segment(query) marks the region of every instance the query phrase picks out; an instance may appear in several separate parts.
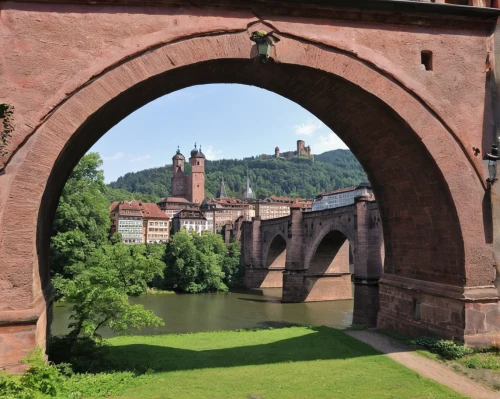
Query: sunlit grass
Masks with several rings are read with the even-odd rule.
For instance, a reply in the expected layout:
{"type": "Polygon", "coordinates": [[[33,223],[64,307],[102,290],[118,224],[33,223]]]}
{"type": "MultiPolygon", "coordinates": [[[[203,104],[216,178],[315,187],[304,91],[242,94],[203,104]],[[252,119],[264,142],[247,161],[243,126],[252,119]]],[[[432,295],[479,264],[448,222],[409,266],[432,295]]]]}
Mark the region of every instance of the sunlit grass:
{"type": "Polygon", "coordinates": [[[329,328],[292,327],[269,330],[207,332],[181,335],[129,336],[109,339],[109,356],[129,370],[141,370],[146,373],[128,382],[123,394],[117,397],[124,399],[141,398],[242,398],[265,399],[284,398],[458,398],[462,397],[449,389],[423,377],[380,354],[371,347],[352,338],[340,331],[329,328]]]}

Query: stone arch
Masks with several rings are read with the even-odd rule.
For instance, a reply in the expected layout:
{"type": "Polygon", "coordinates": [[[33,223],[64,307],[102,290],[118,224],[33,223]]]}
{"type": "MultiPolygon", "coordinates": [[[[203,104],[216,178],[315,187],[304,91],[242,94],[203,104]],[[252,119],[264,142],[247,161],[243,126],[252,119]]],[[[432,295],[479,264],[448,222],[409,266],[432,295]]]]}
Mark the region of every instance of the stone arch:
{"type": "MultiPolygon", "coordinates": [[[[61,191],[70,172],[82,155],[108,130],[131,112],[160,96],[191,85],[213,83],[236,83],[260,86],[281,95],[306,108],[334,130],[351,149],[366,170],[380,207],[386,246],[385,274],[396,278],[457,287],[461,293],[464,287],[491,287],[494,276],[491,249],[485,242],[481,207],[484,188],[467,156],[441,121],[415,94],[372,65],[336,49],[284,37],[273,53],[273,60],[262,66],[257,60],[247,31],[189,38],[151,48],[108,68],[72,93],[50,113],[12,158],[1,178],[3,187],[0,226],[0,255],[3,266],[0,273],[3,301],[10,311],[32,312],[43,330],[45,314],[39,315],[40,304],[48,300],[49,288],[48,255],[51,224],[61,191]]],[[[38,331],[37,340],[42,343],[45,335],[38,331]]],[[[398,317],[388,311],[385,318],[398,317]]],[[[0,316],[17,318],[9,313],[0,316]]],[[[458,322],[463,331],[464,320],[458,322]]]]}
{"type": "Polygon", "coordinates": [[[349,273],[349,253],[351,244],[345,234],[344,234],[338,230],[330,230],[318,244],[309,262],[307,273],[312,274],[341,273],[349,273]]]}
{"type": "Polygon", "coordinates": [[[287,241],[281,233],[279,233],[274,236],[263,255],[263,264],[265,268],[285,268],[286,261],[287,245],[287,241]]]}
{"type": "Polygon", "coordinates": [[[305,263],[305,268],[308,269],[310,268],[311,262],[319,247],[329,233],[337,231],[345,237],[348,242],[350,247],[354,247],[355,241],[354,233],[353,228],[353,214],[351,214],[349,218],[352,221],[346,223],[341,216],[336,217],[329,223],[322,227],[322,228],[314,238],[309,246],[309,249],[306,254],[305,263]]]}

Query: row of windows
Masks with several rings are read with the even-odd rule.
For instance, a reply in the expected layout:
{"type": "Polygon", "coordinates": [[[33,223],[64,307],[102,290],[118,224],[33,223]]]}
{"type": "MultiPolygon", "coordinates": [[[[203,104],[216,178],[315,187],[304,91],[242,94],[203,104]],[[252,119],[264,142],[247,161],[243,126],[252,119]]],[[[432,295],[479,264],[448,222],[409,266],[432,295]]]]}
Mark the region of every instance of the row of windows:
{"type": "Polygon", "coordinates": [[[149,222],[149,226],[168,226],[168,222],[149,222]]]}

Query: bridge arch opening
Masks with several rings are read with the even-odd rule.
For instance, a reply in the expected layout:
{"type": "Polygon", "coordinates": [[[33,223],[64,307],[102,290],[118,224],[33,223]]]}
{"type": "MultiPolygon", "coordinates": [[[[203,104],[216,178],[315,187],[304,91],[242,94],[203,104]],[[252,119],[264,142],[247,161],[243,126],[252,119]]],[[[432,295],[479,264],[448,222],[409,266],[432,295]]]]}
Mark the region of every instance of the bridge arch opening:
{"type": "MultiPolygon", "coordinates": [[[[482,237],[481,201],[479,195],[481,185],[470,162],[435,113],[405,87],[370,64],[342,51],[285,37],[271,60],[265,66],[258,62],[247,32],[189,38],[152,48],[108,68],[82,85],[54,108],[12,159],[1,178],[8,182],[0,225],[0,252],[5,265],[0,272],[5,304],[21,313],[12,317],[25,318],[25,312],[33,314],[35,341],[43,343],[47,317],[45,304],[50,302],[51,292],[49,278],[49,246],[53,216],[65,181],[78,161],[93,144],[113,126],[136,109],[161,96],[191,85],[213,83],[237,83],[258,86],[284,96],[308,110],[334,131],[349,147],[365,169],[377,199],[383,226],[385,246],[384,278],[380,281],[384,294],[378,321],[380,327],[393,327],[404,333],[414,335],[420,332],[459,337],[466,336],[464,302],[453,298],[467,286],[490,287],[493,279],[490,253],[482,237]],[[419,321],[412,320],[400,309],[410,310],[416,292],[429,292],[423,299],[419,321]],[[425,313],[424,303],[447,313],[445,322],[425,313]],[[468,202],[459,199],[467,192],[474,198],[468,202]],[[451,295],[443,300],[443,290],[451,295]],[[476,194],[471,193],[470,187],[477,187],[476,194]],[[433,294],[438,286],[439,297],[433,294]]],[[[303,262],[291,265],[291,271],[303,270],[303,262]]],[[[303,232],[292,230],[295,236],[303,232]]]]}
{"type": "Polygon", "coordinates": [[[351,246],[347,237],[341,232],[337,230],[332,230],[325,235],[317,247],[310,261],[308,269],[308,274],[346,273],[349,273],[349,262],[351,246]]]}
{"type": "Polygon", "coordinates": [[[320,242],[313,250],[313,254],[311,258],[304,277],[304,301],[314,301],[337,300],[352,299],[353,297],[350,268],[350,258],[351,244],[345,234],[338,230],[331,230],[322,237],[320,242]]]}
{"type": "Polygon", "coordinates": [[[287,243],[281,234],[277,234],[272,240],[270,244],[269,249],[267,253],[267,257],[264,264],[265,267],[271,269],[284,269],[285,267],[286,261],[287,243]]]}

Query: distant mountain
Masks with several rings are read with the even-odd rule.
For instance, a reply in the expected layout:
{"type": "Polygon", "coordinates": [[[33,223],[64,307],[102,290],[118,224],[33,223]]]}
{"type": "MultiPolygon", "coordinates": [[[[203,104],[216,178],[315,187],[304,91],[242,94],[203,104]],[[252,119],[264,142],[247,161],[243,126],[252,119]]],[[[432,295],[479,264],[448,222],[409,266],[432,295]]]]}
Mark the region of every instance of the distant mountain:
{"type": "MultiPolygon", "coordinates": [[[[243,160],[230,160],[206,161],[206,197],[214,197],[218,188],[220,179],[224,177],[228,195],[239,198],[246,183],[246,170],[248,166],[251,186],[257,197],[273,195],[308,198],[312,198],[322,191],[328,191],[348,186],[356,185],[366,180],[366,176],[360,164],[349,150],[333,150],[314,156],[314,160],[306,158],[274,159],[247,158],[243,160]]],[[[108,185],[108,197],[110,201],[130,199],[132,194],[135,199],[140,199],[144,201],[156,201],[169,195],[172,174],[171,165],[143,170],[138,172],[128,173],[108,185]]],[[[186,163],[186,173],[190,173],[190,166],[186,163]]]]}

